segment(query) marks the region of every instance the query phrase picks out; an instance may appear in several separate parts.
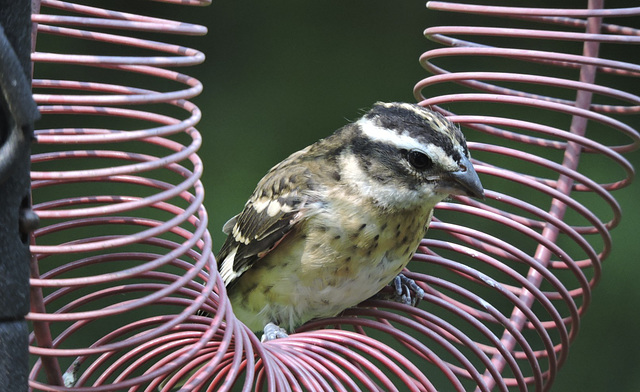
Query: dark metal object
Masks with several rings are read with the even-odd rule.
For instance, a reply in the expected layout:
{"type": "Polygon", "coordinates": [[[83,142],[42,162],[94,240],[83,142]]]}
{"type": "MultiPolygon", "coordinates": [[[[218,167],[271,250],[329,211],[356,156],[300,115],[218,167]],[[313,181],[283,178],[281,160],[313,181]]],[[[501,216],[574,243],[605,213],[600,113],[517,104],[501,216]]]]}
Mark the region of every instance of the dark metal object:
{"type": "Polygon", "coordinates": [[[38,217],[30,209],[29,157],[34,121],[40,116],[31,95],[30,74],[30,1],[0,0],[0,78],[0,389],[10,391],[27,391],[28,369],[28,330],[25,319],[29,309],[29,235],[37,226],[38,217]]]}

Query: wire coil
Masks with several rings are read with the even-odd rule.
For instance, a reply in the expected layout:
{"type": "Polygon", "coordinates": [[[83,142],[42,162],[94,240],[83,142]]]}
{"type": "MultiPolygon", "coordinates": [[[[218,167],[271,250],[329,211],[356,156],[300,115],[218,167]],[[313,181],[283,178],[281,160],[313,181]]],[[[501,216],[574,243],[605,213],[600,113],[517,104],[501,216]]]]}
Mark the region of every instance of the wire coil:
{"type": "MultiPolygon", "coordinates": [[[[215,268],[207,226],[208,218],[202,203],[204,194],[201,182],[202,163],[196,153],[203,139],[195,127],[201,116],[199,109],[188,101],[202,90],[200,82],[189,76],[161,67],[195,65],[205,60],[201,52],[185,47],[93,30],[100,29],[197,35],[207,32],[204,27],[60,1],[42,0],[41,6],[65,15],[32,14],[39,40],[55,34],[60,41],[75,39],[87,40],[104,53],[111,53],[113,45],[157,52],[161,56],[66,54],[34,52],[32,56],[37,77],[40,63],[64,64],[67,78],[72,75],[68,70],[78,67],[101,82],[39,77],[33,80],[34,97],[43,116],[64,116],[64,127],[36,130],[36,141],[44,151],[32,156],[32,184],[34,208],[44,225],[34,233],[32,272],[32,309],[28,317],[33,326],[30,352],[39,357],[32,369],[31,388],[53,390],[75,385],[80,390],[92,379],[94,390],[111,390],[139,385],[175,370],[198,351],[215,332],[215,326],[191,344],[189,354],[144,374],[140,373],[140,361],[129,363],[150,342],[166,339],[166,334],[192,315],[213,291],[213,281],[205,287],[191,284],[202,270],[215,268]],[[185,88],[163,92],[108,82],[110,70],[118,81],[137,74],[141,83],[149,77],[154,86],[180,84],[185,88]],[[162,304],[173,306],[174,312],[145,310],[162,304]],[[90,343],[82,343],[79,336],[103,336],[90,343]],[[132,124],[141,128],[130,130],[121,128],[132,124]],[[132,105],[148,105],[141,109],[126,108],[132,105]],[[81,125],[72,127],[75,118],[81,125]]],[[[191,5],[205,5],[207,1],[190,1],[191,5]]]]}
{"type": "MultiPolygon", "coordinates": [[[[414,89],[415,97],[424,105],[432,106],[466,128],[479,132],[490,143],[474,142],[469,145],[478,161],[474,163],[479,173],[510,182],[486,193],[487,203],[465,199],[463,204],[442,203],[440,209],[481,218],[483,231],[442,222],[435,223],[431,229],[446,231],[455,242],[425,240],[415,259],[450,270],[464,280],[455,286],[426,275],[418,276],[428,286],[434,299],[457,306],[482,324],[474,326],[478,331],[495,326],[502,330],[499,343],[485,339],[466,343],[478,346],[492,361],[485,371],[461,369],[457,373],[464,378],[482,379],[479,390],[517,386],[522,391],[530,383],[538,390],[547,390],[566,357],[570,343],[576,335],[581,317],[591,301],[591,290],[600,278],[602,262],[612,249],[609,230],[617,225],[621,217],[620,207],[609,192],[627,186],[634,178],[633,166],[620,154],[638,149],[638,132],[613,116],[638,114],[640,98],[627,92],[594,83],[597,72],[622,77],[639,77],[640,65],[597,57],[602,43],[639,44],[638,30],[602,22],[601,16],[614,17],[638,15],[640,8],[601,10],[602,2],[592,1],[589,10],[545,9],[477,6],[429,1],[428,7],[435,10],[506,17],[528,22],[585,29],[584,33],[524,28],[447,26],[428,28],[424,33],[430,40],[448,46],[430,51],[421,56],[421,64],[434,75],[419,82],[414,89]],[[522,73],[448,70],[435,64],[451,57],[464,58],[500,57],[513,69],[524,69],[522,73]],[[582,54],[529,49],[529,39],[541,39],[580,42],[582,54]],[[602,157],[606,164],[619,166],[624,178],[603,183],[590,178],[594,157],[602,157]],[[615,130],[628,139],[620,145],[605,145],[586,136],[587,124],[592,128],[615,130]],[[462,106],[465,112],[490,109],[491,104],[498,104],[514,117],[467,115],[456,115],[442,107],[462,106]],[[442,83],[455,84],[463,88],[460,93],[425,98],[429,90],[442,83]],[[581,195],[588,192],[596,194],[609,209],[610,218],[603,219],[594,212],[597,202],[581,195]],[[554,76],[558,68],[578,69],[579,81],[554,76]],[[542,122],[556,114],[569,125],[569,132],[542,122]],[[540,85],[558,88],[558,97],[542,95],[535,92],[540,85]],[[489,287],[493,293],[491,297],[478,298],[471,287],[489,287]],[[493,164],[501,157],[532,164],[527,166],[493,164]],[[486,45],[492,37],[509,38],[509,47],[486,45]],[[497,296],[509,301],[501,307],[495,306],[497,296]],[[456,254],[448,259],[438,255],[441,250],[456,254]],[[530,171],[516,172],[508,167],[530,167],[530,171]],[[603,97],[613,99],[614,104],[599,104],[603,97]],[[600,250],[589,237],[599,235],[600,250]],[[497,378],[506,368],[514,376],[497,378]],[[476,41],[462,40],[459,36],[473,36],[476,41]],[[537,64],[536,68],[527,68],[523,63],[537,64]],[[527,237],[535,241],[535,247],[527,243],[527,237]],[[577,166],[581,160],[588,160],[586,165],[577,166]],[[465,256],[474,260],[463,263],[465,256]],[[518,110],[518,105],[531,110],[518,110]],[[524,200],[537,200],[538,205],[524,200]]],[[[450,336],[448,330],[438,327],[444,336],[450,336]]]]}
{"type": "MultiPolygon", "coordinates": [[[[35,131],[42,152],[32,156],[34,209],[44,224],[34,233],[32,274],[31,353],[37,357],[30,376],[33,390],[111,391],[115,389],[154,390],[400,390],[423,391],[450,390],[548,390],[566,357],[612,245],[609,232],[621,219],[620,207],[610,193],[631,183],[635,170],[621,154],[638,149],[640,134],[618,118],[640,112],[639,96],[594,83],[595,73],[624,78],[640,76],[640,65],[600,58],[599,47],[606,43],[639,44],[639,29],[603,23],[601,19],[640,14],[640,8],[606,10],[598,0],[592,0],[591,9],[571,10],[476,6],[429,1],[430,10],[508,17],[533,28],[444,26],[426,29],[426,37],[445,46],[422,54],[421,63],[432,75],[417,83],[414,93],[421,105],[429,105],[463,127],[487,192],[484,203],[458,196],[455,203],[442,203],[407,272],[427,293],[419,308],[373,298],[335,318],[311,321],[288,338],[263,344],[234,317],[213,260],[201,182],[202,162],[196,154],[202,138],[195,128],[201,112],[188,100],[202,91],[198,80],[164,67],[199,64],[204,55],[193,49],[112,33],[121,30],[144,33],[205,34],[201,26],[52,0],[42,0],[42,5],[71,15],[33,14],[39,35],[54,34],[60,39],[86,39],[107,53],[132,48],[135,55],[77,55],[33,52],[35,99],[45,117],[67,116],[62,127],[35,131]],[[39,77],[39,62],[94,69],[101,82],[39,77]],[[521,73],[466,69],[485,57],[498,57],[517,65],[521,73]],[[530,38],[576,43],[577,54],[527,48],[530,38]],[[122,85],[123,78],[133,85],[167,80],[167,93],[122,85]],[[620,177],[600,179],[599,165],[619,170],[620,177]],[[540,29],[539,23],[581,30],[585,33],[540,29]],[[541,95],[539,85],[550,86],[558,96],[541,95]],[[601,131],[617,131],[617,137],[600,138],[601,131]],[[510,39],[508,48],[497,45],[503,37],[510,39]],[[443,85],[452,93],[437,95],[443,85]],[[198,308],[213,316],[197,316],[198,308]],[[142,57],[142,51],[162,53],[142,57]],[[516,160],[520,171],[509,169],[516,160]],[[176,82],[186,87],[173,91],[176,82]],[[564,123],[568,131],[552,124],[564,123]],[[477,42],[458,38],[472,36],[477,42]]],[[[207,1],[164,1],[201,6],[207,1]]]]}

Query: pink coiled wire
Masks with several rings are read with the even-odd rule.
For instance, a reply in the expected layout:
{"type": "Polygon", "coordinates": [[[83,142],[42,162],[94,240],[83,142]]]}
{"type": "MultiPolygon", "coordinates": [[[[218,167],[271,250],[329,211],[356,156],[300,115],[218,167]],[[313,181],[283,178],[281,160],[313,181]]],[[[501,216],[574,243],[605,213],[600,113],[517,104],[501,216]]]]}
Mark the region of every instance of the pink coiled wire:
{"type": "MultiPolygon", "coordinates": [[[[202,138],[195,128],[201,114],[188,100],[202,90],[198,80],[164,67],[195,65],[205,58],[193,49],[113,33],[122,31],[205,34],[201,26],[57,1],[42,1],[42,5],[70,15],[33,14],[39,34],[56,34],[61,39],[78,38],[161,53],[147,56],[32,54],[35,65],[34,95],[45,117],[67,116],[69,125],[35,132],[43,152],[33,155],[33,206],[43,222],[33,242],[31,352],[35,357],[30,386],[38,390],[107,391],[126,388],[133,390],[280,390],[400,390],[423,391],[450,390],[549,390],[573,340],[613,243],[608,232],[621,220],[620,208],[610,192],[630,184],[635,170],[621,154],[638,149],[640,135],[621,119],[640,111],[640,99],[636,95],[594,83],[594,73],[637,78],[640,65],[598,58],[598,45],[607,43],[638,44],[638,29],[601,22],[598,18],[640,14],[640,9],[604,10],[597,0],[586,10],[571,10],[476,6],[430,1],[430,10],[487,14],[580,29],[586,33],[552,30],[455,26],[431,27],[424,32],[428,38],[447,47],[430,50],[421,57],[422,65],[433,74],[415,85],[416,100],[444,113],[463,127],[478,170],[487,189],[485,202],[459,197],[456,203],[443,202],[407,273],[427,292],[418,308],[373,298],[335,318],[311,321],[288,338],[263,344],[233,316],[213,259],[200,178],[203,164],[197,154],[202,138]],[[96,78],[136,76],[131,83],[170,81],[163,92],[106,81],[45,79],[38,73],[43,62],[93,68],[96,78]],[[479,72],[471,67],[485,57],[497,57],[516,63],[539,64],[549,75],[508,72],[479,72]],[[529,39],[585,42],[582,54],[532,50],[517,45],[529,39]],[[598,180],[578,162],[601,156],[606,164],[618,166],[622,177],[598,180]],[[621,133],[629,142],[608,146],[585,134],[586,125],[621,133]],[[567,129],[546,121],[538,113],[553,113],[567,120],[567,129]],[[541,84],[565,91],[555,98],[534,93],[541,84]],[[486,37],[510,37],[509,49],[485,44],[486,37]],[[554,69],[578,69],[578,80],[556,76],[554,69]],[[455,57],[461,58],[452,71],[439,64],[455,57]],[[453,93],[437,95],[430,92],[445,83],[453,93]],[[122,128],[101,127],[95,116],[122,128]],[[598,96],[622,103],[599,103],[598,96]],[[568,99],[566,91],[575,92],[575,99],[568,99]],[[601,205],[611,211],[603,218],[601,205]],[[176,82],[187,87],[174,91],[176,82]],[[198,308],[211,316],[196,315],[198,308]]],[[[206,1],[165,1],[198,6],[206,1]]]]}
{"type": "MultiPolygon", "coordinates": [[[[627,186],[634,178],[633,166],[620,154],[638,149],[638,132],[617,118],[638,113],[640,98],[634,94],[594,83],[596,72],[634,78],[640,76],[640,65],[599,58],[599,45],[606,43],[639,44],[639,30],[601,22],[601,16],[618,17],[640,14],[640,8],[603,10],[601,1],[589,1],[591,9],[579,10],[476,6],[441,2],[429,2],[428,7],[435,10],[497,16],[539,23],[583,28],[585,32],[517,28],[450,26],[428,28],[424,33],[428,38],[447,47],[432,50],[421,55],[421,64],[434,75],[419,82],[413,91],[421,104],[434,107],[464,127],[480,133],[492,143],[472,142],[469,146],[476,158],[476,171],[501,180],[503,187],[487,191],[485,203],[466,199],[463,204],[442,203],[439,209],[479,217],[484,221],[473,228],[436,221],[431,229],[446,231],[454,243],[426,239],[416,259],[452,271],[461,279],[457,285],[421,275],[431,295],[459,307],[486,326],[499,326],[494,337],[500,337],[500,342],[473,341],[492,361],[482,373],[486,388],[490,389],[502,382],[523,390],[530,383],[537,390],[549,390],[558,369],[566,359],[569,345],[577,334],[580,318],[590,303],[592,289],[600,278],[602,262],[612,247],[609,230],[617,225],[621,217],[620,206],[609,192],[627,186]],[[578,164],[585,154],[602,156],[619,166],[625,177],[601,183],[590,178],[587,164],[580,170],[578,164]],[[512,70],[527,62],[545,65],[534,69],[536,73],[472,71],[470,64],[481,63],[483,57],[501,57],[512,70]],[[527,39],[563,40],[584,42],[581,54],[563,53],[546,50],[538,41],[535,50],[527,48],[527,39]],[[598,129],[598,125],[623,134],[630,142],[620,145],[605,145],[585,136],[587,125],[598,129]],[[582,192],[593,192],[609,207],[611,217],[603,219],[591,211],[597,203],[585,204],[582,192]],[[576,92],[574,100],[534,93],[539,84],[576,92]],[[427,98],[430,89],[441,83],[453,83],[466,91],[427,98]],[[561,113],[569,126],[568,131],[545,123],[544,112],[561,113]],[[558,67],[579,70],[579,81],[558,77],[553,74],[558,67]],[[461,57],[462,69],[448,70],[436,64],[451,57],[461,57]],[[510,38],[507,48],[487,45],[482,42],[490,37],[510,38]],[[504,166],[493,164],[497,157],[533,164],[504,166]],[[475,298],[472,287],[491,288],[492,297],[475,298]],[[480,115],[494,104],[500,106],[501,116],[480,115]],[[620,104],[599,104],[600,96],[618,100],[620,104]],[[496,379],[495,372],[503,373],[506,367],[515,375],[496,379]],[[587,237],[600,236],[600,250],[587,237]],[[501,299],[487,300],[496,296],[508,300],[509,304],[495,306],[501,299]],[[439,256],[440,250],[459,255],[446,258],[439,256]],[[518,106],[534,109],[530,111],[509,110],[518,106]],[[461,105],[466,115],[452,112],[461,105]],[[529,372],[520,375],[514,366],[529,372]],[[538,168],[543,168],[547,176],[540,176],[538,168]],[[501,345],[510,355],[496,350],[501,345]],[[527,237],[537,245],[532,249],[527,237]],[[470,256],[474,261],[462,262],[470,256]]],[[[472,372],[459,370],[461,377],[474,378],[472,372]]],[[[454,222],[465,222],[458,214],[454,222]]],[[[473,140],[473,133],[467,131],[467,137],[473,140]]]]}
{"type": "MultiPolygon", "coordinates": [[[[213,293],[214,280],[205,286],[193,284],[196,278],[215,268],[207,226],[208,218],[203,206],[202,163],[196,153],[202,142],[201,134],[194,128],[201,116],[200,110],[188,100],[202,91],[200,82],[184,74],[161,67],[195,65],[205,60],[203,53],[190,48],[120,35],[112,30],[129,30],[178,34],[204,34],[206,29],[199,26],[66,2],[45,0],[39,3],[43,9],[53,9],[69,15],[32,14],[40,40],[46,34],[56,35],[62,43],[69,39],[89,40],[95,43],[154,51],[160,55],[134,56],[47,53],[35,51],[32,56],[35,66],[34,97],[43,116],[65,116],[65,124],[82,123],[58,128],[36,130],[36,141],[43,151],[32,156],[32,182],[34,209],[41,219],[42,227],[35,231],[32,246],[32,307],[28,317],[33,326],[30,352],[38,358],[32,369],[30,386],[40,390],[110,390],[138,386],[172,372],[198,353],[220,326],[221,317],[206,320],[211,327],[172,362],[157,366],[139,360],[139,356],[148,355],[199,308],[213,293]],[[153,78],[153,86],[174,89],[164,92],[106,82],[73,79],[73,73],[58,74],[53,78],[39,76],[42,62],[89,69],[84,74],[99,80],[110,71],[122,76],[130,74],[153,78]],[[138,129],[111,129],[100,125],[112,125],[118,123],[138,129]],[[167,106],[174,107],[181,117],[164,114],[167,106]],[[93,341],[83,341],[82,337],[92,336],[93,341]],[[175,91],[176,82],[185,87],[175,91]],[[135,110],[131,105],[148,105],[135,110]]],[[[191,1],[190,5],[205,5],[207,1],[191,1]]]]}

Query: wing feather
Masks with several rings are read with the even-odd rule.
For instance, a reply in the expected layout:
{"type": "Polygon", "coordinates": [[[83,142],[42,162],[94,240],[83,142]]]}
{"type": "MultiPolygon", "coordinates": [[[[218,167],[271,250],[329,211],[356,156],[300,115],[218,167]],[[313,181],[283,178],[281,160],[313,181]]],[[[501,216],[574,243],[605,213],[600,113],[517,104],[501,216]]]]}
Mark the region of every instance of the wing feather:
{"type": "Polygon", "coordinates": [[[219,269],[225,284],[228,286],[278,245],[292,230],[299,223],[312,214],[313,206],[317,205],[318,197],[315,188],[317,183],[308,170],[300,165],[292,165],[286,168],[287,177],[274,175],[289,159],[294,158],[295,154],[287,160],[276,166],[263,178],[240,214],[229,220],[222,229],[228,236],[218,255],[219,269]]]}
{"type": "Polygon", "coordinates": [[[228,235],[232,233],[231,232],[237,221],[238,215],[235,215],[226,222],[223,226],[222,231],[223,233],[228,235]]]}

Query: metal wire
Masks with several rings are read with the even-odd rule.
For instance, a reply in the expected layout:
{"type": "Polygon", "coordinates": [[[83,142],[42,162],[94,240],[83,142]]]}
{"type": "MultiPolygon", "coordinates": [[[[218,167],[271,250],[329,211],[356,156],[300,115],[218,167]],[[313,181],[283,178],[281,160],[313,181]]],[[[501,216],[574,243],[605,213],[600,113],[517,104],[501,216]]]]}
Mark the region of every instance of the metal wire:
{"type": "MultiPolygon", "coordinates": [[[[421,64],[434,75],[419,82],[413,91],[421,104],[432,106],[466,128],[482,133],[492,143],[470,142],[470,148],[481,161],[474,162],[479,173],[508,181],[510,185],[488,191],[486,204],[466,199],[463,204],[442,203],[439,209],[478,217],[485,221],[474,228],[436,221],[431,230],[445,230],[456,242],[425,240],[416,259],[453,272],[464,280],[456,284],[434,278],[435,273],[418,275],[435,299],[462,309],[485,327],[496,326],[494,338],[500,337],[500,342],[473,341],[492,362],[487,368],[457,370],[462,378],[476,378],[481,374],[486,388],[532,385],[537,390],[549,390],[558,369],[566,359],[569,345],[577,334],[580,318],[591,301],[591,290],[600,278],[602,262],[611,251],[609,230],[617,225],[621,217],[620,207],[609,192],[627,186],[634,177],[633,167],[619,154],[638,149],[638,132],[615,117],[639,113],[640,98],[634,94],[594,83],[597,73],[628,77],[640,77],[640,65],[599,58],[600,45],[606,43],[639,44],[639,30],[602,22],[602,16],[609,18],[640,14],[640,8],[602,10],[602,1],[592,0],[586,10],[546,9],[478,6],[430,1],[427,6],[433,10],[497,16],[519,20],[523,28],[448,26],[427,28],[427,38],[448,47],[431,50],[421,56],[421,64]],[[489,72],[459,69],[484,57],[497,57],[505,60],[507,69],[522,69],[522,72],[489,72]],[[608,146],[586,136],[587,125],[590,129],[618,131],[628,139],[626,144],[608,146]],[[607,178],[604,183],[591,178],[595,161],[621,166],[624,177],[618,180],[607,178]],[[579,41],[582,53],[578,54],[546,50],[539,40],[579,41]],[[462,86],[461,92],[428,98],[428,91],[442,82],[462,86]],[[532,163],[515,167],[531,170],[516,172],[508,165],[493,164],[501,156],[532,163]],[[500,104],[502,116],[473,115],[478,110],[491,110],[491,104],[500,104]],[[578,70],[578,80],[556,76],[559,68],[578,70]],[[544,124],[545,119],[555,117],[569,124],[568,130],[544,124]],[[536,93],[538,85],[557,87],[558,97],[536,93]],[[457,69],[448,70],[436,64],[451,57],[458,58],[457,69]],[[472,287],[485,286],[493,292],[491,297],[477,297],[472,287]],[[593,212],[603,202],[610,210],[610,218],[604,218],[593,212]],[[509,38],[508,47],[485,44],[481,41],[495,42],[492,37],[509,38]],[[532,23],[555,25],[556,29],[524,28],[532,23]],[[585,32],[558,32],[557,27],[579,28],[585,32]],[[466,114],[458,115],[444,108],[461,107],[466,114]],[[585,198],[584,192],[595,193],[602,201],[585,198]],[[507,370],[515,374],[511,377],[496,378],[495,374],[503,374],[507,370]],[[438,254],[441,250],[458,256],[445,258],[438,254]],[[537,245],[533,249],[525,237],[532,238],[537,245]],[[610,98],[613,104],[599,104],[605,98],[610,98]],[[514,366],[529,370],[522,375],[514,366]],[[500,307],[500,296],[509,302],[500,307]],[[475,41],[463,40],[460,36],[473,37],[475,41]],[[598,235],[600,240],[588,239],[589,235],[598,235]],[[460,262],[470,256],[474,262],[460,262]],[[528,69],[526,63],[538,64],[528,69]],[[530,49],[532,41],[538,49],[530,49]]],[[[450,340],[456,340],[440,326],[437,330],[450,340]]]]}
{"type": "MultiPolygon", "coordinates": [[[[288,338],[262,343],[234,317],[216,269],[202,201],[201,162],[196,153],[202,139],[195,127],[201,112],[187,100],[200,92],[199,81],[163,67],[197,64],[204,58],[197,50],[112,33],[119,30],[181,34],[204,34],[200,26],[51,0],[41,3],[63,15],[33,14],[39,33],[136,48],[136,56],[34,53],[36,99],[44,116],[68,115],[63,127],[36,131],[37,143],[51,150],[33,156],[33,198],[43,226],[34,233],[32,273],[31,352],[35,357],[30,386],[39,390],[107,391],[121,389],[153,391],[302,390],[324,391],[549,390],[573,340],[612,245],[609,232],[621,219],[620,207],[610,193],[631,183],[635,170],[621,154],[638,149],[640,134],[619,118],[640,112],[640,98],[634,94],[594,83],[596,73],[621,78],[640,77],[640,65],[601,58],[598,51],[603,43],[640,44],[640,30],[602,22],[602,18],[640,15],[640,8],[602,10],[602,1],[592,0],[587,10],[572,10],[477,6],[429,1],[431,10],[498,16],[516,20],[523,28],[448,26],[428,28],[424,35],[443,46],[421,55],[421,64],[433,75],[417,83],[414,94],[421,104],[433,107],[463,126],[487,192],[483,203],[462,197],[439,205],[435,219],[406,273],[428,293],[418,308],[373,298],[337,317],[309,322],[288,338]],[[99,77],[130,80],[132,84],[162,80],[183,83],[183,90],[163,92],[106,81],[45,79],[37,73],[42,62],[88,67],[99,77]],[[483,57],[498,57],[522,72],[476,71],[483,57]],[[577,43],[576,54],[542,49],[556,41],[577,43]],[[598,166],[606,166],[620,177],[601,179],[598,166]],[[167,106],[188,116],[183,120],[165,114],[167,106]],[[539,85],[551,86],[556,96],[540,95],[539,85]],[[160,52],[162,56],[137,56],[142,49],[160,52]],[[454,93],[438,95],[441,84],[454,93]],[[198,308],[213,316],[196,316],[198,308]],[[552,24],[554,30],[543,30],[540,25],[552,24]],[[121,106],[142,105],[140,111],[121,106]],[[506,37],[510,47],[497,45],[506,37]],[[585,32],[558,31],[563,27],[585,32]],[[108,33],[88,29],[111,29],[108,33]],[[536,38],[535,49],[527,47],[536,38]]],[[[165,1],[195,5],[207,2],[165,1]]]]}
{"type": "MultiPolygon", "coordinates": [[[[70,39],[88,40],[99,54],[65,54],[34,51],[32,59],[35,64],[34,97],[44,117],[63,116],[62,128],[36,130],[35,136],[42,152],[32,156],[32,190],[36,211],[43,225],[35,232],[32,247],[32,308],[28,318],[33,326],[30,353],[38,357],[32,368],[30,387],[42,390],[63,390],[74,385],[76,390],[110,390],[138,386],[178,369],[198,352],[218,330],[219,319],[206,319],[210,327],[200,337],[188,343],[180,357],[160,365],[139,360],[155,342],[163,342],[206,301],[215,298],[212,280],[204,287],[193,283],[198,275],[215,268],[203,199],[202,163],[196,153],[203,139],[195,127],[202,113],[188,100],[201,92],[202,86],[195,78],[163,67],[194,65],[202,62],[205,55],[194,49],[118,34],[119,30],[173,34],[205,34],[205,27],[55,0],[45,0],[34,8],[56,10],[58,15],[33,13],[39,40],[55,34],[62,47],[70,39]],[[162,92],[108,82],[109,71],[119,80],[127,80],[127,75],[139,75],[131,82],[139,85],[150,79],[156,88],[165,84],[170,91],[162,92]],[[64,72],[50,77],[40,77],[39,64],[43,63],[65,64],[64,72]],[[83,74],[101,81],[73,79],[73,67],[82,68],[83,74]],[[136,55],[109,55],[125,48],[136,49],[136,55]],[[137,55],[147,49],[151,55],[137,55]],[[146,105],[134,110],[130,105],[146,105]],[[176,83],[186,87],[176,90],[176,83]]],[[[206,5],[206,1],[188,1],[181,4],[206,5]]]]}

